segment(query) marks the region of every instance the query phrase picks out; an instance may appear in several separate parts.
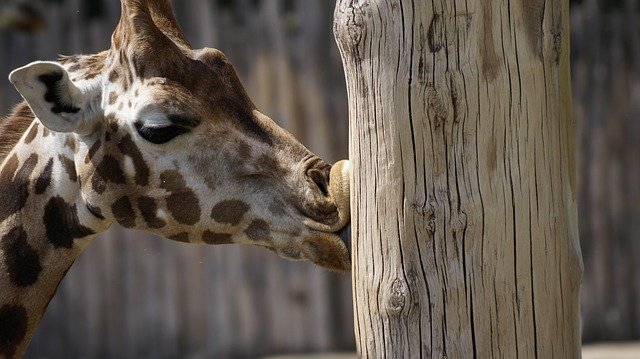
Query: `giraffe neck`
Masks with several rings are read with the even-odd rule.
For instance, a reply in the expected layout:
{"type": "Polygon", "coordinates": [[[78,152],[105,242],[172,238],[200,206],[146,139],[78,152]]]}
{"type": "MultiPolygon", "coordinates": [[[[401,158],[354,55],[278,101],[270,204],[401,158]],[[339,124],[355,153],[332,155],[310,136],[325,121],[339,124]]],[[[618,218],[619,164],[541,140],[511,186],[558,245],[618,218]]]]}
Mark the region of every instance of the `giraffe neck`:
{"type": "Polygon", "coordinates": [[[0,357],[22,357],[49,302],[67,271],[95,234],[105,229],[107,224],[90,211],[82,199],[74,160],[78,145],[73,135],[57,134],[49,131],[36,119],[4,161],[0,167],[0,357]]]}

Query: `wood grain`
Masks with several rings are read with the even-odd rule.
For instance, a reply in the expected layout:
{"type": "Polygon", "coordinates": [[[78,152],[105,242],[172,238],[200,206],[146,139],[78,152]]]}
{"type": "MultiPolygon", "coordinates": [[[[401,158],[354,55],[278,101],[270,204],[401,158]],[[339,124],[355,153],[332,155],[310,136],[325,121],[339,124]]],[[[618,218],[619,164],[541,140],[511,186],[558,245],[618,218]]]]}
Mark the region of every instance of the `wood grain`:
{"type": "Polygon", "coordinates": [[[334,31],[343,57],[349,98],[352,174],[352,227],[354,235],[353,269],[356,339],[359,356],[371,358],[390,357],[476,358],[503,357],[575,358],[580,356],[579,293],[583,267],[578,237],[569,62],[568,1],[546,1],[543,6],[522,1],[492,1],[339,0],[336,8],[334,31]]]}

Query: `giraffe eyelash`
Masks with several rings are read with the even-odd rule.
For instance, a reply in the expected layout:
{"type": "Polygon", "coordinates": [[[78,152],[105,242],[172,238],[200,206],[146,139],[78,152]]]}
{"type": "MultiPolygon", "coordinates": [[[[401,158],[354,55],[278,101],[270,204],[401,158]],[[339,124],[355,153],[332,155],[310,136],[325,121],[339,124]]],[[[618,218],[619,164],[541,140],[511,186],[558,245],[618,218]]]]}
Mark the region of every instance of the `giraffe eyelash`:
{"type": "Polygon", "coordinates": [[[152,143],[157,144],[162,144],[166,143],[183,134],[189,132],[189,129],[181,126],[173,125],[164,126],[160,127],[156,126],[146,126],[140,122],[136,122],[135,127],[139,135],[146,140],[152,143]]]}

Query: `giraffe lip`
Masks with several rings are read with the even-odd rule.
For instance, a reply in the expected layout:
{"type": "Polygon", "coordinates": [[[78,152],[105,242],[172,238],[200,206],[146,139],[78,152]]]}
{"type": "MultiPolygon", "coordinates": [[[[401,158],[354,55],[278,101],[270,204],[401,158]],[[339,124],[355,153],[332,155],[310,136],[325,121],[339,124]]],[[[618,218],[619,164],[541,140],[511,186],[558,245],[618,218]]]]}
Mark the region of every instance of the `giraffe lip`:
{"type": "Polygon", "coordinates": [[[339,238],[336,234],[331,234],[327,237],[321,237],[313,239],[305,239],[300,245],[301,252],[304,257],[314,263],[326,269],[334,271],[343,272],[349,271],[351,268],[351,254],[345,243],[339,244],[341,241],[333,241],[339,238]]]}

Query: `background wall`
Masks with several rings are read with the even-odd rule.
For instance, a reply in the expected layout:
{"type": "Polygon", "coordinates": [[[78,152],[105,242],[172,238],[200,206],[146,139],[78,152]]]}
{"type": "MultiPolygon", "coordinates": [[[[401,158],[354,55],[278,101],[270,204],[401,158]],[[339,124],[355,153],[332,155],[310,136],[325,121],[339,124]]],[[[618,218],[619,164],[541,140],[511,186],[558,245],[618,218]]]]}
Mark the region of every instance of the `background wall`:
{"type": "Polygon", "coordinates": [[[586,0],[572,7],[572,57],[574,112],[576,124],[576,154],[578,175],[580,235],[585,269],[582,291],[583,341],[640,339],[640,205],[640,95],[640,2],[636,0],[597,1],[586,0]]]}
{"type": "MultiPolygon", "coordinates": [[[[69,272],[47,312],[28,353],[28,357],[68,358],[81,357],[137,358],[144,357],[252,357],[263,354],[355,348],[353,339],[350,276],[329,273],[305,262],[289,262],[264,249],[235,246],[204,247],[181,244],[144,234],[114,228],[92,243],[69,272]]],[[[260,109],[293,133],[310,149],[331,162],[347,157],[347,110],[342,68],[331,30],[333,3],[326,1],[223,1],[182,0],[173,2],[183,29],[195,47],[217,47],[224,51],[237,69],[251,97],[260,109]]],[[[57,54],[92,53],[109,47],[111,34],[120,16],[119,1],[62,0],[31,2],[43,11],[47,27],[34,35],[5,30],[0,35],[0,73],[3,79],[13,69],[37,59],[55,59],[57,54]]],[[[5,79],[0,84],[0,111],[5,114],[20,98],[5,79]]]]}
{"type": "MultiPolygon", "coordinates": [[[[94,241],[72,268],[50,306],[27,357],[71,358],[76,357],[253,357],[264,354],[354,349],[349,277],[327,273],[307,263],[288,262],[262,249],[247,247],[196,247],[116,228],[94,241]]],[[[640,339],[640,182],[640,3],[636,0],[585,0],[572,2],[572,35],[573,87],[579,190],[580,231],[585,265],[582,308],[584,341],[640,339]]],[[[334,2],[330,1],[285,0],[173,0],[182,28],[196,47],[216,47],[224,51],[235,66],[255,103],[315,152],[331,161],[347,157],[347,109],[342,67],[331,31],[334,2]]],[[[118,0],[42,0],[28,2],[44,12],[45,29],[32,35],[9,29],[0,30],[0,74],[8,74],[11,70],[37,59],[55,59],[57,54],[90,53],[107,48],[120,11],[118,0]]],[[[4,113],[20,99],[7,81],[0,81],[0,112],[4,113]]],[[[0,27],[2,7],[13,0],[0,1],[0,27]]]]}

